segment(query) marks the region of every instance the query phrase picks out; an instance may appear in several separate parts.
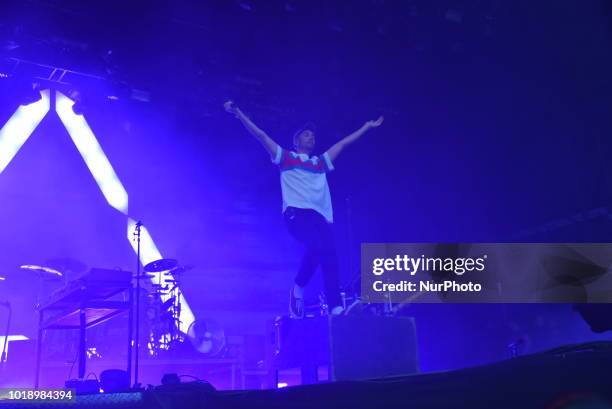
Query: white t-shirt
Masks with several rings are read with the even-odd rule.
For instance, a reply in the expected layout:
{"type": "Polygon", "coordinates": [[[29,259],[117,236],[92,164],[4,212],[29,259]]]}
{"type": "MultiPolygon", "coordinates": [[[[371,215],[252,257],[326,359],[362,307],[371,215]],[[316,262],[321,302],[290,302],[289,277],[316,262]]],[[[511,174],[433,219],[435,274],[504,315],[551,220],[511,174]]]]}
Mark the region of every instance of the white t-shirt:
{"type": "Polygon", "coordinates": [[[272,161],[279,166],[283,203],[283,213],[288,206],[306,209],[313,209],[322,215],[329,223],[333,223],[333,213],[330,193],[326,177],[326,172],[331,172],[334,168],[327,152],[322,155],[322,159],[316,156],[309,157],[306,153],[298,153],[284,149],[279,146],[275,156],[272,161]]]}

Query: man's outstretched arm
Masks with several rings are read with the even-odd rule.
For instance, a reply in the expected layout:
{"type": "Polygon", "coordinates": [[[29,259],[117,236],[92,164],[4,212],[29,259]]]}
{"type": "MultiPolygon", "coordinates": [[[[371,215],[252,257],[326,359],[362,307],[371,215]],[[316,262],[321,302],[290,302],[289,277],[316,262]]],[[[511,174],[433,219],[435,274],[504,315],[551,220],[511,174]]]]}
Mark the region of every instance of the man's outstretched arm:
{"type": "Polygon", "coordinates": [[[342,151],[344,148],[358,139],[365,133],[369,130],[376,127],[380,126],[383,122],[384,118],[381,116],[376,120],[372,120],[368,121],[360,128],[354,132],[342,139],[331,147],[327,152],[330,159],[333,162],[342,151]]]}
{"type": "Polygon", "coordinates": [[[236,116],[236,118],[240,120],[243,125],[263,146],[273,159],[276,155],[277,151],[279,145],[262,130],[253,123],[231,100],[224,103],[224,107],[226,111],[236,116]]]}

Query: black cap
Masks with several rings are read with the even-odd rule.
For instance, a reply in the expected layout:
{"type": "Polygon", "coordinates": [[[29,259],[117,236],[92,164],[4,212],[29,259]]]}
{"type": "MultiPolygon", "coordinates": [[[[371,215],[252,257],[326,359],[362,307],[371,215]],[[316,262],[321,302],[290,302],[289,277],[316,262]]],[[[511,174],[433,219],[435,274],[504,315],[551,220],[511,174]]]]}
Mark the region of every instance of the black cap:
{"type": "Polygon", "coordinates": [[[309,130],[313,132],[314,133],[316,133],[317,129],[315,124],[314,123],[309,121],[310,122],[307,122],[294,133],[293,138],[294,139],[301,133],[304,131],[309,130]]]}

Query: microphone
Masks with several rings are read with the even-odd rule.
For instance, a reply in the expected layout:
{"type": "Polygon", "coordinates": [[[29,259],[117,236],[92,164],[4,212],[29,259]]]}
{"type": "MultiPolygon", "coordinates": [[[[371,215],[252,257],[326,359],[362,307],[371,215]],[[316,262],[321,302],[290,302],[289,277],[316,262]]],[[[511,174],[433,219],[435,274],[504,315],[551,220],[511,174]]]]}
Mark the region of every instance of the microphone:
{"type": "Polygon", "coordinates": [[[135,241],[140,240],[141,232],[141,228],[143,225],[141,221],[137,221],[134,227],[134,229],[133,236],[135,241]]]}

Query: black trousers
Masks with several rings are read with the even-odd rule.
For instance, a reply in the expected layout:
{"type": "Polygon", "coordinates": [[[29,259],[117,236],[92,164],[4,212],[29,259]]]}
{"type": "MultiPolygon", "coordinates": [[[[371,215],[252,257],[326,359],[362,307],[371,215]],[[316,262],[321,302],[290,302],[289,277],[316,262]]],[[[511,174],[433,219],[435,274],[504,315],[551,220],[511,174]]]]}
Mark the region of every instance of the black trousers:
{"type": "Polygon", "coordinates": [[[299,286],[304,287],[309,281],[319,266],[321,266],[323,277],[325,294],[329,308],[342,305],[339,290],[339,284],[338,261],[331,226],[321,214],[314,210],[289,207],[284,211],[284,218],[290,234],[305,245],[305,251],[295,282],[299,286]]]}

